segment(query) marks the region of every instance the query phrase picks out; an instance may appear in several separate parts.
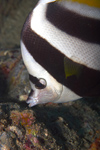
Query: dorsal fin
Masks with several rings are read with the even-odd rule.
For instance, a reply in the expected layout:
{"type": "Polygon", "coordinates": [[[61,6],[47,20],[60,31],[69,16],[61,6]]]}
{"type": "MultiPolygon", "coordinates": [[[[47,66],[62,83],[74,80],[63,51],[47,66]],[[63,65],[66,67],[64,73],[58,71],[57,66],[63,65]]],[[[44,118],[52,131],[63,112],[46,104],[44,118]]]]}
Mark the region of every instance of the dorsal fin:
{"type": "Polygon", "coordinates": [[[83,4],[85,4],[89,6],[100,8],[100,0],[55,0],[58,1],[64,1],[77,2],[83,4]]]}

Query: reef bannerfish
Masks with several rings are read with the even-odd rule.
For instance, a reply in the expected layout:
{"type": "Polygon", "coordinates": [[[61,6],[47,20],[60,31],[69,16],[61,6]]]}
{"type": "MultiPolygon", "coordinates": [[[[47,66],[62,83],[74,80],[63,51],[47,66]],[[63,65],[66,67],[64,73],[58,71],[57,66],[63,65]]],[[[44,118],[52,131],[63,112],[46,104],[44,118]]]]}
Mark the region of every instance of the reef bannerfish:
{"type": "Polygon", "coordinates": [[[74,100],[78,99],[82,97],[100,97],[100,0],[56,0],[40,0],[37,4],[35,8],[31,11],[27,18],[22,30],[21,37],[21,47],[22,57],[29,74],[29,78],[31,86],[31,91],[28,97],[27,102],[30,108],[35,105],[49,102],[60,103],[74,100]]]}

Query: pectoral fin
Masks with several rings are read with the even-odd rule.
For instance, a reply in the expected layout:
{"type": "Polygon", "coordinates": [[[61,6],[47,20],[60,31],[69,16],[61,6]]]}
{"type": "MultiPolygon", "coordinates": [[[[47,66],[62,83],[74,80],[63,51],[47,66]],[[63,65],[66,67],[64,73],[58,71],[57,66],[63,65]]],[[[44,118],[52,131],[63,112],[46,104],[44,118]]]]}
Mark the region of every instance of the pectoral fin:
{"type": "Polygon", "coordinates": [[[83,66],[81,64],[74,62],[70,59],[66,57],[64,57],[64,69],[66,78],[74,75],[78,78],[80,75],[82,71],[83,66]]]}

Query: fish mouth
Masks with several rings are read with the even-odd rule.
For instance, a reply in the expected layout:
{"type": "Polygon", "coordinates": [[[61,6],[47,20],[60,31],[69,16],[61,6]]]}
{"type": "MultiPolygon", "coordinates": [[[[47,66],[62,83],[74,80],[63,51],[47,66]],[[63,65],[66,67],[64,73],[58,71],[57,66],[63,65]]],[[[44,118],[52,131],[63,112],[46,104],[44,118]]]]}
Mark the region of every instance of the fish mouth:
{"type": "Polygon", "coordinates": [[[27,106],[32,107],[38,104],[38,97],[36,97],[34,98],[30,96],[27,100],[26,103],[30,105],[27,106]]]}
{"type": "MultiPolygon", "coordinates": [[[[30,104],[27,106],[32,107],[38,104],[43,104],[43,103],[46,103],[46,101],[44,101],[45,90],[43,90],[43,91],[42,90],[31,90],[31,92],[30,92],[28,97],[26,101],[27,104],[30,104]],[[42,92],[41,91],[42,91],[42,92]]],[[[48,95],[47,95],[48,96],[48,95]]]]}
{"type": "Polygon", "coordinates": [[[52,86],[52,88],[49,86],[44,89],[39,90],[41,89],[31,89],[31,92],[30,92],[27,100],[26,103],[29,104],[29,107],[32,107],[38,104],[42,104],[50,102],[56,102],[60,97],[62,92],[62,88],[61,87],[60,91],[58,91],[54,88],[52,86]]]}
{"type": "Polygon", "coordinates": [[[38,97],[34,97],[34,91],[32,89],[31,92],[29,94],[28,99],[27,97],[26,103],[30,105],[27,106],[32,107],[38,104],[39,100],[38,101],[38,97]]]}

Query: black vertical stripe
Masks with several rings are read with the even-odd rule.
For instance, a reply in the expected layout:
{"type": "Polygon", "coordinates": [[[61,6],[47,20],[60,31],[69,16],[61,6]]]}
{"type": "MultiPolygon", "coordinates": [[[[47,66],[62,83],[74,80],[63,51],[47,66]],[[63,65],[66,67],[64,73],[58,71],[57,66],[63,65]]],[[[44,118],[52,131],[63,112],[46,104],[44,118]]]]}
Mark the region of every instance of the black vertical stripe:
{"type": "MultiPolygon", "coordinates": [[[[71,35],[80,39],[88,42],[100,44],[100,20],[87,17],[80,15],[76,13],[74,13],[74,12],[64,8],[56,2],[52,3],[49,3],[47,9],[46,14],[46,18],[55,26],[61,30],[65,32],[70,35],[71,35]]],[[[100,14],[100,13],[98,14],[99,16],[100,14]]]]}
{"type": "Polygon", "coordinates": [[[29,80],[34,84],[35,84],[39,81],[38,78],[35,77],[29,74],[29,80]]]}

